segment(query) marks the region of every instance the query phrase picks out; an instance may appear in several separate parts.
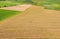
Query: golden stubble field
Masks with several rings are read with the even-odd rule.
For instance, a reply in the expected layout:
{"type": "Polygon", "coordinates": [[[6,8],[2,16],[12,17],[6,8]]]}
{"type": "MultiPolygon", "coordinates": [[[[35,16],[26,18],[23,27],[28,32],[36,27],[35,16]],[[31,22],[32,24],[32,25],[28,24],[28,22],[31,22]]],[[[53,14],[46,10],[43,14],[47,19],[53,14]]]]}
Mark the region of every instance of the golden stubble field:
{"type": "Polygon", "coordinates": [[[60,39],[60,11],[51,10],[43,9],[43,7],[39,6],[33,6],[31,7],[25,11],[17,15],[5,20],[0,22],[0,39],[60,39]]]}

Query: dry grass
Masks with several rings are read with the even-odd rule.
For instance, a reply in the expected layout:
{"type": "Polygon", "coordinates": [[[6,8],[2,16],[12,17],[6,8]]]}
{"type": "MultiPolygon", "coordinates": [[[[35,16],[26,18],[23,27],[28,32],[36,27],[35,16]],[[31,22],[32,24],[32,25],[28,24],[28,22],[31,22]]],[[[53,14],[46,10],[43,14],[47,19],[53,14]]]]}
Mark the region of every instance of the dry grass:
{"type": "Polygon", "coordinates": [[[34,6],[30,8],[20,14],[13,17],[2,22],[1,22],[0,26],[1,24],[0,29],[0,34],[1,32],[0,37],[0,38],[7,39],[58,39],[59,38],[60,39],[60,33],[59,35],[60,31],[60,11],[48,10],[43,9],[43,7],[38,6],[34,6]]]}

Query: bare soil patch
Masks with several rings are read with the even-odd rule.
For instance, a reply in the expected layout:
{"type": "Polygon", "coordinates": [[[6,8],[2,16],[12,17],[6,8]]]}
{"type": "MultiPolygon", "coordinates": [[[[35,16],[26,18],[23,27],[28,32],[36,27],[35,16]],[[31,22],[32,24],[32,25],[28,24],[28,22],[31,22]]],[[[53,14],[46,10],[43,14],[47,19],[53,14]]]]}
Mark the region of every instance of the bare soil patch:
{"type": "Polygon", "coordinates": [[[21,5],[13,6],[1,8],[0,9],[12,10],[20,11],[24,11],[33,5],[28,4],[25,4],[21,5]]]}

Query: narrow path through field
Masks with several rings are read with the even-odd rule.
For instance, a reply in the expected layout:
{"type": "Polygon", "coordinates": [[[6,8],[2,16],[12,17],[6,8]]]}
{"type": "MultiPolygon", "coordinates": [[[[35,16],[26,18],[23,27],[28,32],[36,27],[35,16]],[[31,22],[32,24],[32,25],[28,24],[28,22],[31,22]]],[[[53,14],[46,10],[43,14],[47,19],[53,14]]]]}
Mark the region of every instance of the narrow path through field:
{"type": "Polygon", "coordinates": [[[32,6],[32,7],[28,9],[20,14],[13,17],[4,21],[5,22],[1,22],[0,27],[0,38],[9,39],[56,39],[60,38],[60,11],[48,10],[43,9],[43,7],[37,6],[32,6]]]}

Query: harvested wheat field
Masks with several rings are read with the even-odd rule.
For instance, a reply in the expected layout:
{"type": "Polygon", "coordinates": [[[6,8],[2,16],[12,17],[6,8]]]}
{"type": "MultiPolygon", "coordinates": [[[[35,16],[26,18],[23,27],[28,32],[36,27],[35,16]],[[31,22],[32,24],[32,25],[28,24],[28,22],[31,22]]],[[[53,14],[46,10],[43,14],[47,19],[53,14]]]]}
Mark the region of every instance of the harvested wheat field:
{"type": "Polygon", "coordinates": [[[0,22],[1,23],[0,26],[0,39],[60,39],[60,11],[50,10],[46,10],[42,7],[38,6],[33,6],[31,7],[25,11],[21,13],[18,15],[14,16],[10,18],[0,22]]]}

